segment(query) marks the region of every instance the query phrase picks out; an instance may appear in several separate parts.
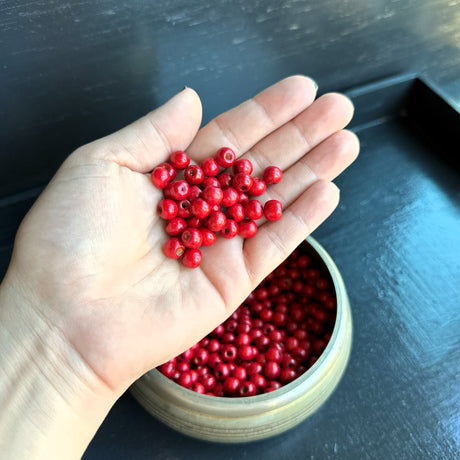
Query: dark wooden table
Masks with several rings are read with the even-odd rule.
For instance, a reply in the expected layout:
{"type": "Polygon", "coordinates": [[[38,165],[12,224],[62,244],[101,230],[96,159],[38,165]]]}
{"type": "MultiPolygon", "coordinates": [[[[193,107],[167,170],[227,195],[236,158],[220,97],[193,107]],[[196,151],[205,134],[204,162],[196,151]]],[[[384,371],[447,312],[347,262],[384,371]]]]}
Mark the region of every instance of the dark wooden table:
{"type": "Polygon", "coordinates": [[[285,0],[251,1],[86,1],[61,3],[46,1],[5,1],[0,4],[1,55],[0,234],[0,278],[6,270],[19,221],[67,154],[78,146],[121,127],[155,107],[186,85],[196,88],[204,104],[204,122],[290,73],[310,74],[319,82],[320,92],[349,89],[357,108],[353,128],[361,138],[362,152],[356,163],[336,181],[341,190],[341,203],[330,219],[313,234],[337,262],[349,292],[354,322],[353,350],[349,366],[334,395],[311,417],[294,429],[273,439],[246,445],[218,445],[185,438],[151,418],[127,392],[115,405],[87,450],[84,459],[314,459],[460,459],[460,211],[459,126],[455,111],[460,105],[460,1],[398,0],[383,2],[325,0],[321,2],[285,0]],[[428,86],[410,76],[369,87],[367,83],[402,74],[422,77],[428,86]]]}

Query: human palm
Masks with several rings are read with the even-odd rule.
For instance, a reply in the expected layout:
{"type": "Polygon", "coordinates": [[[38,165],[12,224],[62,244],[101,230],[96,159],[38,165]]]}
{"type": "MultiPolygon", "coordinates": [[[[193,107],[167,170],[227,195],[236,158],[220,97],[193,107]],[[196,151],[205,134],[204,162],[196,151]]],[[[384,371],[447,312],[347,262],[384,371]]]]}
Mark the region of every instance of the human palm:
{"type": "Polygon", "coordinates": [[[197,95],[190,89],[184,90],[159,109],[116,133],[80,148],[67,159],[21,225],[10,270],[14,273],[27,273],[24,290],[39,314],[73,347],[99,378],[115,391],[121,391],[144,372],[178,354],[200,339],[232,313],[254,287],[333,211],[338,201],[338,191],[331,181],[355,159],[359,149],[356,137],[343,129],[352,116],[352,106],[345,97],[330,93],[313,102],[316,91],[311,80],[299,76],[287,78],[232,110],[223,114],[198,131],[201,120],[201,107],[197,95]],[[279,199],[285,208],[280,221],[262,223],[253,239],[218,239],[214,245],[203,249],[203,261],[198,269],[190,269],[164,255],[162,249],[166,236],[163,223],[154,210],[163,193],[150,182],[149,172],[176,150],[185,150],[196,164],[223,146],[228,146],[254,163],[254,175],[259,175],[267,165],[274,164],[283,169],[284,177],[280,184],[268,187],[265,197],[279,199]]]}

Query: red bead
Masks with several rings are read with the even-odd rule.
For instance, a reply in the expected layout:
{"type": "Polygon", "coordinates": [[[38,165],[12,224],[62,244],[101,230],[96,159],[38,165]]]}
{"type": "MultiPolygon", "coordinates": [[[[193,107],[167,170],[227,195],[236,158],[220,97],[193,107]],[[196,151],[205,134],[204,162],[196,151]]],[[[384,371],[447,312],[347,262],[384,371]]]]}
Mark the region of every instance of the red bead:
{"type": "Polygon", "coordinates": [[[224,148],[219,149],[216,154],[215,156],[217,163],[221,166],[225,168],[232,166],[235,161],[236,157],[236,156],[232,149],[231,149],[227,147],[222,147],[224,148]]]}
{"type": "Polygon", "coordinates": [[[198,217],[193,215],[185,220],[188,227],[195,228],[200,228],[203,224],[204,221],[198,217]]]}
{"type": "Polygon", "coordinates": [[[281,370],[280,375],[280,379],[281,383],[286,384],[290,383],[291,382],[297,378],[297,374],[295,370],[290,368],[285,368],[281,370]]]}
{"type": "Polygon", "coordinates": [[[248,192],[249,195],[254,196],[260,196],[264,194],[266,190],[266,183],[261,179],[257,177],[256,176],[253,180],[252,186],[250,188],[248,192]]]}
{"type": "Polygon", "coordinates": [[[194,382],[190,387],[191,390],[201,394],[205,394],[206,391],[204,386],[200,383],[198,382],[194,382]]]}
{"type": "Polygon", "coordinates": [[[190,186],[190,190],[189,192],[188,199],[190,202],[197,198],[198,198],[201,196],[202,190],[199,186],[195,185],[191,185],[193,186],[190,186]]]}
{"type": "Polygon", "coordinates": [[[254,341],[255,346],[256,346],[259,351],[263,352],[268,348],[270,344],[270,340],[267,336],[263,335],[260,335],[262,336],[256,338],[254,341]]]}
{"type": "Polygon", "coordinates": [[[254,342],[257,338],[263,335],[263,334],[262,330],[257,328],[253,328],[249,333],[251,340],[252,341],[254,342]]]}
{"type": "Polygon", "coordinates": [[[213,187],[222,188],[220,182],[214,177],[205,177],[205,178],[201,184],[200,184],[203,189],[207,187],[213,187]]]}
{"type": "Polygon", "coordinates": [[[211,333],[212,336],[215,337],[220,337],[225,333],[225,329],[223,325],[221,324],[215,328],[211,333]]]}
{"type": "Polygon", "coordinates": [[[240,366],[237,366],[232,372],[232,376],[236,378],[241,381],[242,381],[246,380],[247,376],[247,372],[245,368],[240,366]]]}
{"type": "Polygon", "coordinates": [[[250,160],[242,158],[240,158],[235,161],[233,165],[233,174],[244,173],[250,175],[252,174],[253,170],[253,166],[250,160]]]}
{"type": "Polygon", "coordinates": [[[232,181],[233,177],[231,174],[224,172],[217,176],[217,180],[218,180],[223,190],[231,186],[232,181]]]}
{"type": "Polygon", "coordinates": [[[226,218],[225,214],[220,211],[212,211],[206,221],[206,225],[208,229],[212,231],[217,232],[221,231],[225,226],[227,222],[227,218],[226,218]]]}
{"type": "Polygon", "coordinates": [[[282,362],[283,354],[280,350],[279,348],[275,347],[272,346],[267,349],[265,353],[265,357],[267,361],[272,361],[278,363],[278,364],[282,362]]]}
{"type": "Polygon", "coordinates": [[[288,353],[284,353],[283,358],[281,362],[281,367],[284,368],[293,368],[293,369],[297,368],[298,364],[296,360],[288,353]]]}
{"type": "Polygon", "coordinates": [[[156,167],[151,174],[151,179],[153,183],[156,187],[160,189],[164,189],[169,182],[170,180],[170,175],[168,171],[164,168],[162,167],[156,167]]]}
{"type": "Polygon", "coordinates": [[[265,287],[258,287],[254,292],[257,300],[264,300],[268,298],[268,289],[265,287]]]}
{"type": "Polygon", "coordinates": [[[251,362],[246,369],[247,374],[249,377],[253,375],[259,374],[262,372],[263,368],[262,364],[257,362],[251,362]]]}
{"type": "Polygon", "coordinates": [[[297,329],[294,333],[294,337],[300,341],[306,340],[308,337],[308,333],[306,330],[302,329],[297,329]]]}
{"type": "Polygon", "coordinates": [[[224,323],[225,330],[228,332],[235,332],[238,324],[237,320],[236,320],[231,317],[224,323]]]}
{"type": "Polygon", "coordinates": [[[282,387],[282,384],[277,380],[272,380],[267,383],[268,387],[274,389],[278,389],[282,387]]]}
{"type": "Polygon", "coordinates": [[[168,171],[170,178],[171,182],[172,181],[176,178],[176,171],[174,167],[169,163],[168,162],[164,162],[159,165],[159,167],[162,167],[168,171]]]}
{"type": "Polygon", "coordinates": [[[246,322],[240,321],[237,327],[237,332],[241,335],[248,334],[251,329],[252,324],[249,320],[249,322],[246,322]]]}
{"type": "Polygon", "coordinates": [[[197,185],[201,183],[204,179],[205,176],[203,171],[199,166],[195,165],[190,165],[185,169],[184,174],[184,178],[189,184],[193,185],[197,185]]]}
{"type": "Polygon", "coordinates": [[[201,219],[203,219],[207,217],[211,212],[211,208],[208,202],[206,201],[202,198],[197,198],[191,202],[190,210],[192,214],[193,215],[201,219]]]}
{"type": "Polygon", "coordinates": [[[203,227],[199,227],[202,234],[202,245],[205,246],[210,246],[215,243],[215,242],[217,238],[216,234],[207,228],[203,227]]]}
{"type": "Polygon", "coordinates": [[[208,351],[204,348],[199,348],[195,349],[193,354],[192,361],[195,366],[205,365],[209,359],[209,355],[208,351]]]}
{"type": "Polygon", "coordinates": [[[268,184],[276,184],[280,182],[282,178],[282,173],[281,169],[275,166],[269,166],[264,170],[263,177],[264,181],[268,184]]]}
{"type": "Polygon", "coordinates": [[[240,192],[239,195],[238,203],[242,204],[243,205],[247,203],[249,199],[248,194],[244,193],[245,192],[240,192]]]}
{"type": "Polygon", "coordinates": [[[179,359],[182,360],[188,361],[192,358],[194,349],[193,351],[191,348],[184,351],[184,352],[179,355],[179,359]]]}
{"type": "Polygon", "coordinates": [[[200,375],[199,381],[204,387],[207,392],[212,391],[214,388],[216,384],[216,380],[214,376],[213,375],[208,373],[201,376],[200,375]]]}
{"type": "Polygon", "coordinates": [[[192,384],[192,377],[189,371],[186,371],[181,374],[177,380],[177,383],[182,386],[189,389],[192,384]]]}
{"type": "Polygon", "coordinates": [[[231,218],[237,222],[240,222],[244,217],[244,209],[242,204],[238,203],[236,203],[229,207],[226,211],[228,217],[231,218]]]}
{"type": "Polygon", "coordinates": [[[189,268],[197,268],[200,264],[202,259],[202,255],[200,250],[198,249],[186,249],[183,256],[182,261],[185,266],[189,268]]]}
{"type": "Polygon", "coordinates": [[[203,193],[202,191],[201,198],[202,198],[211,205],[218,205],[222,202],[223,196],[223,192],[221,188],[219,187],[207,186],[209,187],[204,188],[203,193]]]}
{"type": "Polygon", "coordinates": [[[176,363],[176,368],[179,372],[183,373],[190,370],[190,364],[188,360],[189,359],[182,359],[176,363]]]}
{"type": "Polygon", "coordinates": [[[233,377],[229,377],[224,380],[223,385],[223,390],[225,395],[227,395],[231,396],[235,395],[239,387],[240,383],[240,382],[237,378],[233,377]]]}
{"type": "MultiPolygon", "coordinates": [[[[273,315],[273,311],[272,310],[267,308],[263,308],[260,313],[259,315],[261,319],[265,322],[267,322],[271,320],[273,315]]],[[[266,333],[267,333],[267,331],[263,331],[266,333]]]]}
{"type": "Polygon", "coordinates": [[[170,220],[169,221],[166,227],[166,232],[171,236],[177,236],[181,234],[187,227],[187,225],[184,219],[180,217],[175,217],[170,220]]]}
{"type": "Polygon", "coordinates": [[[206,348],[208,346],[210,339],[206,337],[204,338],[198,342],[198,346],[197,348],[201,347],[202,348],[206,348]]]}
{"type": "Polygon", "coordinates": [[[227,187],[227,188],[223,190],[223,198],[221,204],[226,207],[230,207],[238,202],[239,196],[238,192],[232,187],[227,187]]]}
{"type": "Polygon", "coordinates": [[[226,344],[233,343],[235,339],[235,335],[231,332],[226,332],[222,335],[221,339],[221,343],[226,344]]]}
{"type": "Polygon", "coordinates": [[[214,366],[213,372],[216,379],[222,381],[229,377],[230,373],[230,368],[228,364],[226,363],[219,363],[214,366]]]}
{"type": "Polygon", "coordinates": [[[205,175],[209,177],[215,176],[218,174],[219,170],[219,166],[215,159],[211,158],[205,158],[201,163],[201,167],[205,175]]]}
{"type": "Polygon", "coordinates": [[[199,374],[195,369],[190,369],[188,372],[190,373],[192,381],[192,384],[198,382],[199,374]]]}
{"type": "Polygon", "coordinates": [[[299,341],[297,338],[293,337],[286,337],[284,340],[285,349],[290,352],[299,346],[299,341]]]}
{"type": "Polygon", "coordinates": [[[216,339],[210,339],[208,344],[206,347],[210,354],[211,353],[216,352],[220,350],[220,342],[216,339]]]}
{"type": "Polygon", "coordinates": [[[268,336],[271,341],[277,343],[279,343],[283,341],[283,335],[281,331],[277,330],[272,330],[274,331],[269,332],[268,336]]]}
{"type": "Polygon", "coordinates": [[[254,351],[252,346],[248,345],[243,345],[238,348],[238,358],[241,360],[245,361],[249,361],[253,359],[254,355],[254,351]]]}
{"type": "Polygon", "coordinates": [[[199,229],[195,228],[188,228],[182,232],[181,236],[181,240],[185,247],[187,248],[196,249],[200,247],[202,243],[202,235],[199,229]]]}
{"type": "Polygon", "coordinates": [[[170,183],[170,188],[169,192],[171,196],[174,200],[179,201],[184,199],[188,197],[190,189],[190,188],[187,182],[183,180],[177,180],[175,181],[170,183]]]}
{"type": "Polygon", "coordinates": [[[185,247],[179,239],[175,237],[173,237],[166,241],[163,247],[163,250],[166,256],[170,258],[177,259],[181,257],[184,253],[185,249],[185,247]]]}
{"type": "Polygon", "coordinates": [[[190,163],[190,159],[186,153],[182,151],[176,151],[171,154],[170,159],[172,165],[175,169],[182,170],[186,168],[190,163]]]}
{"type": "MultiPolygon", "coordinates": [[[[249,345],[251,340],[249,334],[247,333],[239,333],[237,337],[235,339],[234,344],[238,347],[240,347],[244,345],[249,345]]],[[[237,332],[238,330],[238,326],[242,323],[239,323],[237,327],[237,332]]]]}
{"type": "Polygon", "coordinates": [[[219,353],[215,352],[211,353],[210,353],[207,364],[208,366],[211,370],[215,368],[217,364],[222,363],[222,359],[219,353]]]}
{"type": "Polygon", "coordinates": [[[230,344],[226,344],[222,346],[220,351],[222,358],[224,362],[231,362],[235,360],[237,358],[238,354],[237,348],[234,345],[230,344]]]}
{"type": "Polygon", "coordinates": [[[244,206],[244,211],[246,216],[250,219],[256,220],[261,218],[263,215],[263,209],[262,205],[258,200],[252,199],[251,198],[244,206]]]}
{"type": "Polygon", "coordinates": [[[217,384],[214,388],[214,395],[218,397],[225,397],[222,384],[217,384]]]}
{"type": "Polygon", "coordinates": [[[250,189],[253,184],[253,179],[250,175],[243,173],[237,173],[233,178],[232,182],[232,186],[239,192],[246,192],[250,189]]]}
{"type": "Polygon", "coordinates": [[[183,199],[178,202],[178,216],[185,219],[186,218],[190,217],[191,215],[190,207],[191,203],[188,199],[183,199]]]}
{"type": "Polygon", "coordinates": [[[253,220],[243,220],[243,221],[239,223],[239,235],[244,238],[250,238],[256,235],[258,228],[256,222],[253,220]]]}
{"type": "Polygon", "coordinates": [[[252,374],[249,380],[255,385],[257,390],[263,390],[266,386],[266,381],[264,377],[260,374],[254,374],[253,376],[252,374]]]}
{"type": "Polygon", "coordinates": [[[279,220],[282,216],[282,204],[277,200],[270,200],[265,203],[264,208],[264,215],[268,221],[275,221],[279,220]]]}
{"type": "Polygon", "coordinates": [[[257,390],[256,387],[253,382],[249,381],[245,381],[240,383],[240,385],[238,389],[238,395],[241,397],[252,396],[256,395],[257,390]]]}
{"type": "Polygon", "coordinates": [[[169,378],[172,378],[173,375],[175,370],[176,370],[176,364],[175,362],[171,360],[159,366],[158,370],[164,375],[169,378]]]}
{"type": "Polygon", "coordinates": [[[157,210],[160,217],[164,219],[168,219],[168,220],[173,218],[177,215],[178,211],[178,207],[176,202],[170,199],[161,199],[157,206],[157,210]]]}
{"type": "Polygon", "coordinates": [[[317,355],[321,355],[327,345],[327,343],[326,341],[321,339],[317,339],[316,341],[315,339],[313,346],[314,350],[317,355]]]}
{"type": "Polygon", "coordinates": [[[299,256],[297,260],[297,264],[299,268],[306,268],[310,265],[311,261],[311,258],[307,255],[303,254],[299,256]]]}
{"type": "Polygon", "coordinates": [[[306,349],[299,346],[297,347],[295,347],[291,352],[294,359],[299,363],[303,362],[307,359],[308,355],[308,351],[306,349]]]}
{"type": "Polygon", "coordinates": [[[267,379],[272,380],[277,379],[280,375],[281,370],[280,366],[278,362],[272,361],[267,361],[263,366],[263,371],[264,375],[267,379]]]}
{"type": "Polygon", "coordinates": [[[276,311],[274,315],[273,316],[272,322],[278,327],[283,327],[285,326],[287,321],[287,317],[286,314],[276,311]]]}
{"type": "Polygon", "coordinates": [[[224,238],[229,239],[233,238],[237,235],[239,230],[238,225],[233,219],[227,219],[227,220],[224,226],[220,232],[220,233],[224,238]]]}

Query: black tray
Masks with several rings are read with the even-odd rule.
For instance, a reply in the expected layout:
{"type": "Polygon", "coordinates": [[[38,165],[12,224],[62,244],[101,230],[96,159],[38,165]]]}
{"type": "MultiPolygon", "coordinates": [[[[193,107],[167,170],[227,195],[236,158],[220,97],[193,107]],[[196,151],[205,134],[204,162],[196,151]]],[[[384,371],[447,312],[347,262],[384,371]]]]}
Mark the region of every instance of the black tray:
{"type": "MultiPolygon", "coordinates": [[[[357,111],[351,127],[360,136],[362,149],[359,159],[336,181],[341,190],[341,202],[337,210],[314,234],[334,259],[344,279],[350,298],[354,322],[354,343],[349,366],[335,393],[314,415],[294,429],[273,439],[246,445],[216,445],[187,438],[162,425],[145,412],[128,393],[122,396],[108,416],[86,452],[84,459],[148,458],[201,459],[267,458],[272,459],[404,459],[459,458],[458,416],[460,409],[460,183],[459,169],[460,116],[449,99],[430,83],[411,75],[394,78],[348,91],[357,111]]],[[[40,189],[0,201],[0,276],[6,270],[15,230],[40,189]]]]}

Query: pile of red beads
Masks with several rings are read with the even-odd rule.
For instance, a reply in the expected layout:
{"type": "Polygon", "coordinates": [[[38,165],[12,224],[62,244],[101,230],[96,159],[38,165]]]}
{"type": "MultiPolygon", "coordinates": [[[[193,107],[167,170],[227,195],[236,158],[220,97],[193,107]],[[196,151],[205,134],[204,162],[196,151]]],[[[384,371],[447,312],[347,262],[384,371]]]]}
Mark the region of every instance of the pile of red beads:
{"type": "Polygon", "coordinates": [[[170,237],[163,246],[163,251],[168,257],[176,259],[182,258],[183,265],[192,268],[198,267],[202,259],[201,246],[209,246],[215,243],[218,234],[228,239],[239,235],[248,239],[257,233],[257,225],[255,221],[263,217],[272,221],[280,220],[282,213],[282,204],[277,200],[268,200],[264,205],[254,197],[259,197],[265,192],[267,185],[280,183],[282,176],[281,170],[275,166],[270,166],[265,169],[262,178],[252,177],[253,167],[248,159],[236,159],[235,153],[230,148],[224,147],[217,151],[215,158],[205,158],[199,166],[190,163],[190,159],[184,151],[176,151],[171,154],[170,161],[161,164],[152,171],[151,178],[154,185],[163,190],[164,197],[159,203],[157,209],[159,216],[167,220],[166,231],[170,237]]]}
{"type": "Polygon", "coordinates": [[[167,377],[186,388],[206,395],[233,397],[251,396],[275,390],[293,381],[313,365],[322,353],[330,339],[336,318],[337,304],[330,280],[312,265],[311,258],[297,249],[291,256],[269,275],[260,284],[228,319],[198,343],[177,357],[157,368],[167,377]]]}

